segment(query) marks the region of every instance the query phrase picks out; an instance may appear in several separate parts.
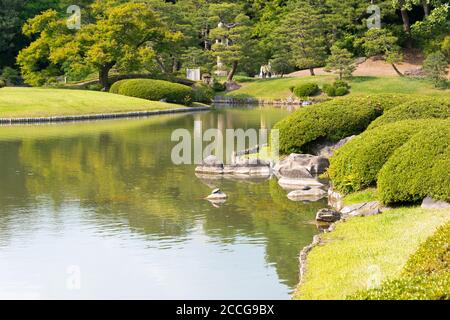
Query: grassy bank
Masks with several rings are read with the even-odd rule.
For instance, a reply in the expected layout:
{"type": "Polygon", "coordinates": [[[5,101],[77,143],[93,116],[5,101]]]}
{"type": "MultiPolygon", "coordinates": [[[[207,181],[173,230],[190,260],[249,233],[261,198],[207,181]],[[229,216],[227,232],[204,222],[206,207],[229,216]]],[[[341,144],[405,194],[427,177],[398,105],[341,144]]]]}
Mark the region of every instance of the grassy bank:
{"type": "Polygon", "coordinates": [[[59,89],[35,88],[18,88],[9,87],[0,89],[0,118],[42,117],[70,115],[78,115],[108,113],[139,111],[163,110],[184,107],[179,105],[128,97],[109,93],[92,91],[59,89]]]}
{"type": "Polygon", "coordinates": [[[427,238],[433,234],[435,229],[450,219],[450,213],[446,210],[424,210],[417,207],[412,208],[399,208],[388,211],[380,215],[363,218],[355,218],[343,223],[338,224],[335,231],[322,235],[322,245],[316,247],[309,253],[307,261],[307,272],[303,282],[294,295],[294,299],[344,299],[358,291],[378,286],[386,279],[398,277],[409,258],[427,238]]]}
{"type": "MultiPolygon", "coordinates": [[[[393,77],[355,77],[349,81],[351,88],[351,95],[364,94],[374,94],[378,93],[389,94],[417,94],[446,96],[450,97],[450,90],[443,90],[435,89],[432,84],[427,81],[407,78],[393,77]]],[[[243,82],[240,82],[241,88],[238,90],[230,92],[226,94],[228,96],[245,98],[280,99],[287,98],[291,94],[289,88],[303,83],[312,82],[316,83],[320,86],[326,83],[330,83],[335,80],[335,76],[317,76],[313,77],[309,76],[307,77],[302,77],[275,79],[257,80],[259,79],[251,80],[247,79],[243,82]]]]}

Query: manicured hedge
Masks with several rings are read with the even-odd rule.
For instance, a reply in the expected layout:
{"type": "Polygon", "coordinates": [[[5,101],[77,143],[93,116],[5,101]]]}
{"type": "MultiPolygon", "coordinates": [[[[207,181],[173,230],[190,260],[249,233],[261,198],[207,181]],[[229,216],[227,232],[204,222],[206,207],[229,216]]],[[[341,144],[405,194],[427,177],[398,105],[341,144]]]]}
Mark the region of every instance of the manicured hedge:
{"type": "Polygon", "coordinates": [[[332,141],[337,141],[343,138],[363,132],[372,121],[382,114],[384,108],[388,109],[394,105],[396,100],[394,96],[380,95],[339,98],[319,104],[302,108],[293,113],[289,116],[276,124],[275,129],[280,129],[280,152],[286,154],[293,152],[307,152],[311,143],[319,139],[326,139],[332,141]]]}
{"type": "Polygon", "coordinates": [[[438,126],[443,130],[450,125],[450,121],[439,120],[434,119],[424,120],[410,120],[393,123],[367,131],[356,137],[340,148],[330,160],[330,166],[328,173],[333,183],[334,188],[343,193],[348,193],[358,191],[374,185],[376,185],[377,176],[379,172],[388,159],[395,150],[400,147],[419,131],[427,129],[431,126],[438,126]]]}
{"type": "Polygon", "coordinates": [[[215,96],[215,92],[213,88],[205,84],[195,84],[193,88],[193,101],[198,102],[209,103],[213,100],[215,96]]]}
{"type": "Polygon", "coordinates": [[[192,102],[193,96],[193,92],[190,87],[183,85],[166,81],[149,79],[130,79],[128,80],[122,80],[115,83],[111,86],[110,92],[113,93],[155,101],[164,100],[168,102],[188,105],[192,102]]]}
{"type": "Polygon", "coordinates": [[[381,200],[385,203],[417,202],[429,196],[437,200],[450,201],[450,124],[445,127],[432,126],[428,129],[422,131],[411,137],[411,139],[393,153],[380,171],[378,177],[378,193],[381,200]]]}
{"type": "Polygon", "coordinates": [[[321,91],[320,90],[317,84],[313,83],[306,83],[298,86],[293,89],[293,93],[298,97],[300,98],[313,96],[319,93],[321,91]]]}
{"type": "Polygon", "coordinates": [[[439,118],[450,118],[450,99],[446,98],[418,97],[417,98],[409,99],[400,105],[387,111],[380,117],[373,122],[368,128],[371,129],[390,123],[403,120],[412,119],[439,118]]]}
{"type": "Polygon", "coordinates": [[[6,82],[5,81],[0,79],[0,88],[2,88],[6,86],[6,82]]]}
{"type": "Polygon", "coordinates": [[[427,239],[409,259],[400,277],[395,279],[384,282],[381,287],[357,293],[349,299],[368,300],[446,300],[450,299],[450,272],[449,268],[450,254],[450,250],[449,246],[450,240],[450,223],[447,223],[436,231],[434,235],[427,239]]]}

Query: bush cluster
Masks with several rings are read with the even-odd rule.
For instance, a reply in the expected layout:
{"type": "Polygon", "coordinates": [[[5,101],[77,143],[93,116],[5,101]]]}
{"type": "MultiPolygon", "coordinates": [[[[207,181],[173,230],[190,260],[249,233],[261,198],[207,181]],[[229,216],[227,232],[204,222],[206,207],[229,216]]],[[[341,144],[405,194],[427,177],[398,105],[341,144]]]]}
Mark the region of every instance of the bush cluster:
{"type": "Polygon", "coordinates": [[[0,88],[2,88],[6,86],[6,82],[5,81],[0,79],[0,88]]]}
{"type": "Polygon", "coordinates": [[[209,103],[213,100],[215,96],[215,92],[213,88],[207,85],[202,83],[199,83],[193,86],[193,100],[197,102],[209,103]]]}
{"type": "Polygon", "coordinates": [[[429,120],[410,120],[393,123],[367,131],[356,137],[340,148],[330,160],[330,167],[328,171],[329,176],[333,182],[335,189],[343,193],[348,193],[362,190],[376,184],[378,173],[395,150],[400,147],[419,131],[429,128],[431,126],[440,126],[443,130],[450,125],[449,121],[431,119],[429,120]]]}
{"type": "Polygon", "coordinates": [[[343,96],[349,93],[350,85],[346,82],[341,80],[337,80],[332,84],[325,84],[322,89],[328,96],[332,97],[339,96],[343,96]]]}
{"type": "Polygon", "coordinates": [[[221,92],[226,91],[226,88],[224,84],[217,81],[214,81],[213,86],[212,84],[212,89],[216,92],[221,92]]]}
{"type": "Polygon", "coordinates": [[[398,106],[387,111],[380,117],[373,122],[369,127],[369,129],[375,128],[386,124],[402,120],[413,119],[440,118],[446,118],[450,117],[450,99],[446,98],[418,97],[412,99],[410,98],[398,106]]]}
{"type": "Polygon", "coordinates": [[[158,101],[162,100],[173,103],[189,105],[193,99],[193,90],[187,86],[162,80],[144,79],[130,79],[119,81],[113,84],[109,92],[127,96],[145,99],[154,101],[158,101]]]}
{"type": "Polygon", "coordinates": [[[337,141],[343,138],[363,132],[372,121],[382,114],[385,107],[390,109],[393,99],[388,96],[368,96],[366,97],[348,97],[336,99],[319,104],[302,108],[293,113],[289,116],[276,124],[275,128],[280,130],[280,152],[284,154],[295,152],[308,152],[310,145],[320,139],[325,139],[331,141],[337,141]]]}
{"type": "Polygon", "coordinates": [[[447,126],[433,126],[414,135],[404,144],[396,150],[381,169],[378,176],[378,193],[381,200],[385,203],[417,202],[429,196],[437,200],[450,201],[450,172],[449,168],[450,150],[450,120],[447,120],[447,126]]]}
{"type": "Polygon", "coordinates": [[[306,84],[302,84],[294,88],[293,91],[294,95],[300,98],[308,97],[313,96],[319,93],[320,91],[319,87],[317,84],[313,83],[304,83],[306,84]]]}
{"type": "Polygon", "coordinates": [[[448,244],[450,243],[450,221],[437,230],[432,236],[427,239],[409,259],[400,277],[397,279],[390,280],[385,282],[378,288],[360,292],[350,297],[351,299],[366,300],[450,300],[450,272],[448,266],[450,258],[450,249],[448,244]]]}

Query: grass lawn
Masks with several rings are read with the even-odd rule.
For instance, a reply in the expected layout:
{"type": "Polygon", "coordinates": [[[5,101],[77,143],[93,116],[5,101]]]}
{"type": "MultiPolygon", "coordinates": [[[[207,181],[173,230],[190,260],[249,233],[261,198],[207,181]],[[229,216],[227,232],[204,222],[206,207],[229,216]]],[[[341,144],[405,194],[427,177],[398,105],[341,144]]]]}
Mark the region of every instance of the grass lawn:
{"type": "MultiPolygon", "coordinates": [[[[417,94],[450,96],[450,90],[441,90],[434,88],[432,84],[427,81],[407,78],[393,77],[355,77],[349,81],[351,88],[351,94],[366,94],[385,93],[408,94],[417,94]]],[[[252,81],[246,79],[245,82],[241,82],[242,87],[238,90],[226,93],[227,96],[246,98],[281,99],[286,98],[291,94],[289,88],[303,83],[312,82],[316,83],[320,86],[326,83],[330,83],[335,80],[335,76],[328,76],[302,77],[260,80],[256,79],[252,81]]]]}
{"type": "Polygon", "coordinates": [[[379,286],[383,280],[397,277],[401,272],[410,255],[416,251],[421,243],[434,233],[437,227],[443,224],[450,219],[450,212],[446,210],[425,210],[418,207],[392,209],[380,215],[363,218],[354,218],[344,223],[337,224],[336,231],[322,235],[323,244],[313,249],[309,254],[307,260],[307,271],[303,282],[294,295],[294,299],[343,299],[357,291],[379,286]]]}
{"type": "Polygon", "coordinates": [[[163,110],[183,107],[184,106],[129,97],[108,93],[83,90],[54,89],[42,88],[25,88],[7,87],[0,89],[0,118],[41,117],[68,115],[94,114],[137,111],[163,110]]]}

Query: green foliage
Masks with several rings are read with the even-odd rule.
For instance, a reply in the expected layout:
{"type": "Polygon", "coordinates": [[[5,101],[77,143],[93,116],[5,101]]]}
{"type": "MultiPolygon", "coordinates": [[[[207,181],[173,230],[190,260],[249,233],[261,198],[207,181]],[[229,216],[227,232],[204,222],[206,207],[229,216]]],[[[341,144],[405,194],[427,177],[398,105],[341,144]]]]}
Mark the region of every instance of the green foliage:
{"type": "Polygon", "coordinates": [[[446,98],[441,98],[421,97],[419,98],[410,98],[405,102],[394,108],[387,111],[380,117],[370,124],[369,129],[371,129],[390,123],[403,120],[414,119],[441,118],[450,118],[450,99],[446,98]]]}
{"type": "Polygon", "coordinates": [[[425,242],[421,244],[419,248],[409,259],[400,277],[385,282],[378,288],[360,292],[350,297],[351,299],[366,300],[446,300],[450,299],[450,274],[449,270],[450,256],[450,249],[448,244],[450,243],[450,223],[447,223],[441,227],[430,237],[425,242]]]}
{"type": "Polygon", "coordinates": [[[287,12],[282,18],[278,26],[273,33],[273,40],[276,45],[278,54],[288,58],[295,66],[301,69],[309,68],[312,74],[315,67],[323,65],[326,59],[326,52],[327,48],[325,36],[325,22],[322,13],[316,7],[304,2],[292,2],[286,11],[287,12]]]}
{"type": "Polygon", "coordinates": [[[448,64],[447,59],[444,54],[438,51],[428,55],[423,64],[424,71],[426,72],[428,78],[433,82],[436,87],[445,87],[447,82],[448,68],[448,64]]]}
{"type": "Polygon", "coordinates": [[[378,177],[378,190],[380,198],[384,203],[418,202],[428,196],[438,200],[450,201],[450,173],[448,165],[448,159],[450,159],[450,135],[447,127],[431,127],[418,133],[402,146],[396,150],[388,160],[380,171],[378,177]]]}
{"type": "Polygon", "coordinates": [[[224,84],[220,82],[216,81],[215,80],[212,86],[213,90],[216,92],[222,92],[226,90],[226,88],[224,84]]]}
{"type": "Polygon", "coordinates": [[[331,49],[331,56],[329,56],[325,69],[325,71],[329,72],[333,72],[338,75],[341,81],[344,77],[347,78],[351,77],[353,72],[356,70],[356,66],[354,64],[354,60],[352,54],[346,49],[342,49],[335,45],[331,49]]]}
{"type": "Polygon", "coordinates": [[[185,104],[189,105],[192,101],[193,97],[193,92],[190,87],[183,85],[160,80],[142,79],[133,79],[129,80],[122,80],[114,83],[109,92],[122,95],[155,101],[166,100],[164,101],[180,104],[185,104]]]}
{"type": "Polygon", "coordinates": [[[2,88],[6,86],[6,82],[5,81],[0,79],[0,88],[2,88]]]}
{"type": "Polygon", "coordinates": [[[365,130],[370,123],[382,113],[384,108],[390,108],[395,102],[395,96],[383,95],[378,96],[356,97],[341,98],[302,108],[296,111],[288,117],[276,124],[275,128],[280,130],[280,152],[286,154],[293,152],[307,152],[309,144],[319,139],[326,139],[332,141],[337,141],[343,138],[360,133],[365,130]]]}
{"type": "Polygon", "coordinates": [[[337,80],[332,84],[325,84],[323,87],[323,91],[330,97],[339,96],[343,96],[349,93],[350,85],[346,82],[342,80],[337,80]]]}
{"type": "Polygon", "coordinates": [[[317,84],[313,83],[306,83],[304,84],[303,84],[294,88],[293,91],[293,92],[297,97],[302,98],[313,96],[319,93],[320,91],[319,87],[317,84]]]}
{"type": "Polygon", "coordinates": [[[1,75],[0,78],[1,79],[5,81],[7,85],[20,85],[22,82],[22,80],[20,76],[18,71],[10,67],[5,67],[3,70],[1,75]]]}
{"type": "Polygon", "coordinates": [[[335,189],[343,193],[349,193],[362,190],[368,187],[376,185],[377,176],[382,167],[393,153],[414,135],[419,132],[432,126],[439,127],[444,130],[450,123],[447,121],[425,119],[427,120],[416,120],[402,121],[389,124],[369,130],[354,138],[338,150],[330,160],[330,167],[328,170],[328,174],[332,181],[335,189]]]}
{"type": "Polygon", "coordinates": [[[349,93],[349,90],[345,87],[340,87],[336,88],[335,92],[336,96],[343,96],[349,93]]]}
{"type": "Polygon", "coordinates": [[[193,90],[193,101],[198,102],[209,103],[213,100],[215,96],[215,92],[214,89],[207,85],[201,83],[199,84],[194,85],[193,90]]]}

